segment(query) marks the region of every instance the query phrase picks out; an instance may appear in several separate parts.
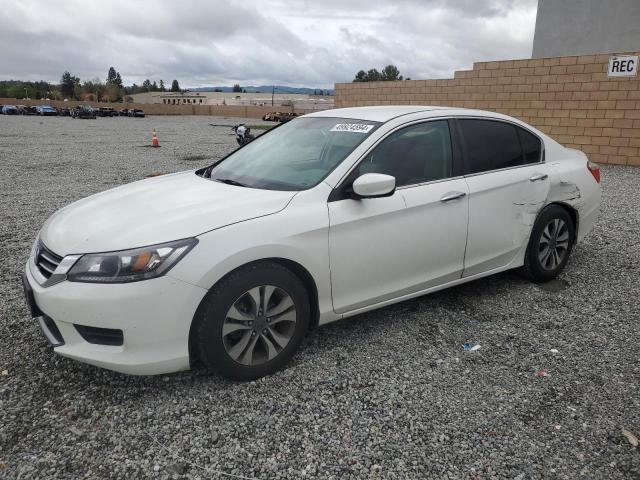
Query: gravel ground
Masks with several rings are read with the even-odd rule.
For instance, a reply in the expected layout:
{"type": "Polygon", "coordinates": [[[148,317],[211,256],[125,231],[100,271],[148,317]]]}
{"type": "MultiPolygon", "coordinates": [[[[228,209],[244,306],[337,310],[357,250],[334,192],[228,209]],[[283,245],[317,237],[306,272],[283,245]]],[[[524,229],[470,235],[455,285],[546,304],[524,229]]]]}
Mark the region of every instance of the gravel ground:
{"type": "Polygon", "coordinates": [[[84,120],[0,116],[0,470],[0,478],[135,478],[467,478],[474,479],[589,478],[640,479],[640,448],[633,447],[631,433],[640,436],[640,318],[638,276],[640,268],[640,168],[603,168],[603,216],[595,231],[577,248],[566,272],[555,282],[537,287],[513,273],[503,274],[319,328],[311,334],[289,368],[259,382],[233,383],[201,370],[157,377],[126,376],[54,356],[23,302],[19,276],[38,228],[53,211],[79,198],[157,172],[178,171],[204,165],[235,147],[230,129],[209,124],[233,124],[238,120],[203,117],[163,117],[84,120]],[[152,127],[157,128],[162,149],[148,149],[152,127]],[[463,351],[463,343],[480,343],[478,351],[463,351]],[[549,374],[545,378],[535,375],[542,368],[549,374]]]}

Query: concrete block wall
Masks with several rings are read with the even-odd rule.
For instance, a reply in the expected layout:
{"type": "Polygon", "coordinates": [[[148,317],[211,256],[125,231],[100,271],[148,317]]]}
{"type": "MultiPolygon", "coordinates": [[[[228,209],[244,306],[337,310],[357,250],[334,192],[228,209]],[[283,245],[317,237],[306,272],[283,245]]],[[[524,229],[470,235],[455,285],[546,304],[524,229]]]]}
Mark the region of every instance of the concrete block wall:
{"type": "MultiPolygon", "coordinates": [[[[495,111],[516,117],[536,127],[567,147],[581,149],[594,161],[607,164],[640,165],[640,77],[607,77],[609,54],[498,61],[475,63],[472,70],[456,71],[453,79],[416,80],[393,82],[340,83],[335,85],[335,107],[407,104],[461,107],[495,111]]],[[[640,53],[630,52],[634,56],[640,53]]]]}

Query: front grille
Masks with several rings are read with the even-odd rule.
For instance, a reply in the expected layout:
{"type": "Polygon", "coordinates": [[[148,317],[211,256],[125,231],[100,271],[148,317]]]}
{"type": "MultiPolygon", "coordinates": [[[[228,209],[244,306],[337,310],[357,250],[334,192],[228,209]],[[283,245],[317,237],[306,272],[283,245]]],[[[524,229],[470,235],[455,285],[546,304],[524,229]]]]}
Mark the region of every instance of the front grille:
{"type": "Polygon", "coordinates": [[[123,345],[123,331],[118,329],[111,329],[86,326],[75,324],[74,325],[76,329],[85,341],[94,344],[115,346],[119,346],[123,345]]]}
{"type": "Polygon", "coordinates": [[[50,278],[53,273],[56,269],[63,258],[46,248],[41,241],[38,246],[36,258],[36,264],[38,268],[42,275],[46,278],[50,278]]]}

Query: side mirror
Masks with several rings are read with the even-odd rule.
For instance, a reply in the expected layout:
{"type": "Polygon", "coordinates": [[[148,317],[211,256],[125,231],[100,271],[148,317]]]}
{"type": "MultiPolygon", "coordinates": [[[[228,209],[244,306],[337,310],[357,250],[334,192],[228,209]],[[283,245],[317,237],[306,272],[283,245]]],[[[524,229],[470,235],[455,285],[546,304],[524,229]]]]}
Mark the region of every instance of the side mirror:
{"type": "Polygon", "coordinates": [[[391,196],[395,191],[396,185],[396,181],[395,177],[388,175],[376,173],[366,173],[357,178],[353,183],[352,188],[356,198],[375,198],[391,196]]]}

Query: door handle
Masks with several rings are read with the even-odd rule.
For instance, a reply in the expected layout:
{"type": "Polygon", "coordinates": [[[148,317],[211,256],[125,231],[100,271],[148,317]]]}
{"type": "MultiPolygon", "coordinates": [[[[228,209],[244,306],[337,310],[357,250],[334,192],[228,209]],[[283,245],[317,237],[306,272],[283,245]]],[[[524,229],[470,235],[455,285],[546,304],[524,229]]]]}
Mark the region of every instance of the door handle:
{"type": "Polygon", "coordinates": [[[534,174],[534,175],[529,178],[529,179],[531,182],[542,181],[548,178],[548,175],[546,174],[534,174]]]}
{"type": "Polygon", "coordinates": [[[460,198],[464,197],[466,194],[465,192],[450,192],[441,197],[440,201],[444,203],[460,198]]]}

